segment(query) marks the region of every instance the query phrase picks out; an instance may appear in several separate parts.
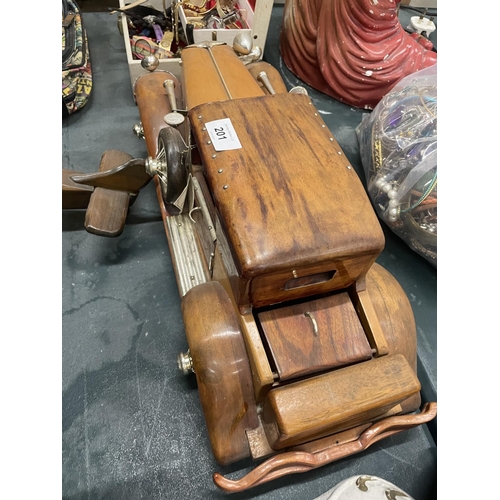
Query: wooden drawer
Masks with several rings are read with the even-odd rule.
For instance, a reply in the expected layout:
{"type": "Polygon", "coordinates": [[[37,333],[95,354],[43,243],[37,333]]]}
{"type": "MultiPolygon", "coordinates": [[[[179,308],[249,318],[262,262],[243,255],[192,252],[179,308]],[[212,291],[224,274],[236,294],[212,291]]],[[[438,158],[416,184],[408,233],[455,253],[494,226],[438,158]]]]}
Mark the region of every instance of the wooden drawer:
{"type": "Polygon", "coordinates": [[[278,308],[259,313],[258,317],[264,337],[275,365],[280,381],[284,381],[370,359],[372,355],[372,351],[359,319],[347,293],[343,292],[331,296],[290,306],[278,308]]]}

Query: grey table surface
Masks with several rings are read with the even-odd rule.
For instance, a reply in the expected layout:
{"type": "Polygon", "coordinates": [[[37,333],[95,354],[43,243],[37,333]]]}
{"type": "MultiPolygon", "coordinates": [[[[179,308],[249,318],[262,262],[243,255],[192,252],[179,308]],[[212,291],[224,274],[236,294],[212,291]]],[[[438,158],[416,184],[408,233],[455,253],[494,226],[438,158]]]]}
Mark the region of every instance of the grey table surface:
{"type": "MultiPolygon", "coordinates": [[[[240,477],[255,465],[250,460],[224,467],[218,466],[212,456],[195,381],[179,373],[176,362],[177,354],[186,348],[179,298],[166,238],[153,184],[148,184],[131,208],[124,231],[117,239],[93,236],[83,229],[83,211],[64,211],[62,215],[62,490],[64,499],[220,499],[228,497],[212,483],[212,473],[218,471],[232,478],[240,477]]],[[[88,32],[94,76],[93,92],[87,107],[62,123],[62,167],[85,172],[96,172],[102,153],[109,148],[123,150],[136,157],[146,157],[145,143],[133,134],[132,126],[139,121],[139,114],[133,98],[123,39],[119,33],[114,18],[105,13],[84,13],[84,21],[88,32]]],[[[311,500],[347,477],[359,474],[376,475],[394,483],[418,500],[430,500],[436,497],[437,467],[436,425],[422,426],[379,442],[365,452],[307,473],[289,476],[239,494],[230,495],[236,500],[250,498],[311,500]]],[[[437,352],[436,269],[414,252],[385,227],[386,247],[378,259],[398,280],[410,299],[416,319],[418,335],[418,375],[422,383],[422,400],[437,400],[437,352]]],[[[363,181],[364,177],[355,132],[363,113],[308,88],[312,100],[363,181]]],[[[283,6],[274,6],[264,58],[280,70],[287,86],[302,84],[285,67],[279,55],[278,40],[283,6]]]]}

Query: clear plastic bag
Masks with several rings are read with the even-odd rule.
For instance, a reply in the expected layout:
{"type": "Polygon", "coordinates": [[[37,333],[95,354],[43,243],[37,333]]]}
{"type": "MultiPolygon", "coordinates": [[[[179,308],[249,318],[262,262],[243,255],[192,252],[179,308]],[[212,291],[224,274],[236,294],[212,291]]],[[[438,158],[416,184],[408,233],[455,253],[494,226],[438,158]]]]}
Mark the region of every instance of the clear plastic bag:
{"type": "Polygon", "coordinates": [[[360,147],[360,153],[367,182],[368,193],[379,217],[414,250],[437,268],[437,64],[403,78],[377,105],[371,113],[364,116],[356,131],[360,147]]]}

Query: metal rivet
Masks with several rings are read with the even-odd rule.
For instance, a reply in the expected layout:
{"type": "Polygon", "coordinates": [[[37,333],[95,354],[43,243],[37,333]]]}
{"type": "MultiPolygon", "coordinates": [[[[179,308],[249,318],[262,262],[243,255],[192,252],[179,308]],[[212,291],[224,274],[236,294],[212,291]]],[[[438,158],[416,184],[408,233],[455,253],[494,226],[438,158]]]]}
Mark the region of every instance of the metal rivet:
{"type": "Polygon", "coordinates": [[[348,169],[352,169],[352,168],[349,164],[347,167],[348,169]]]}
{"type": "Polygon", "coordinates": [[[330,141],[333,141],[334,140],[333,137],[330,137],[330,141]]]}
{"type": "Polygon", "coordinates": [[[210,139],[209,141],[208,139],[207,144],[210,145],[211,143],[210,139]]]}
{"type": "Polygon", "coordinates": [[[190,276],[191,281],[192,280],[195,280],[195,277],[194,276],[190,276]]]}
{"type": "Polygon", "coordinates": [[[202,131],[206,131],[206,127],[204,127],[203,126],[202,131]]]}
{"type": "Polygon", "coordinates": [[[202,116],[200,115],[199,114],[198,119],[202,119],[202,116]]]}
{"type": "Polygon", "coordinates": [[[218,156],[215,154],[213,154],[212,157],[214,159],[218,156]]]}
{"type": "Polygon", "coordinates": [[[222,173],[223,171],[223,169],[219,169],[218,172],[218,173],[222,173]]]}
{"type": "Polygon", "coordinates": [[[338,151],[338,154],[341,155],[343,153],[340,151],[338,151]]]}
{"type": "Polygon", "coordinates": [[[228,189],[229,186],[228,185],[224,185],[223,188],[224,190],[228,189]]]}
{"type": "Polygon", "coordinates": [[[314,116],[318,116],[318,113],[314,113],[314,116]]]}
{"type": "Polygon", "coordinates": [[[324,128],[327,126],[324,124],[321,125],[323,129],[324,128]]]}

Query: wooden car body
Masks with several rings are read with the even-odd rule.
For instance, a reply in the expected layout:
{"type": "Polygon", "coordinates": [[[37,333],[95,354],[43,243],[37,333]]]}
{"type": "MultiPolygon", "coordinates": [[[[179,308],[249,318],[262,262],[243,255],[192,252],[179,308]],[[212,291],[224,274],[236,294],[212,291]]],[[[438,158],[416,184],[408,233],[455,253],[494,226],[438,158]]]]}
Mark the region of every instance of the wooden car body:
{"type": "Polygon", "coordinates": [[[363,185],[307,95],[288,91],[275,69],[261,62],[244,65],[231,48],[223,44],[203,44],[186,48],[182,54],[183,81],[162,70],[139,76],[134,88],[150,159],[161,163],[162,173],[154,177],[182,304],[188,351],[180,356],[180,367],[195,373],[214,457],[223,465],[248,457],[269,459],[239,481],[231,481],[217,474],[213,478],[226,491],[239,491],[287,473],[301,472],[366,448],[380,438],[434,418],[435,406],[411,416],[420,406],[420,384],[416,375],[416,332],[411,307],[398,282],[375,261],[385,245],[383,233],[363,185]],[[183,181],[174,190],[177,175],[166,129],[171,133],[167,115],[185,109],[186,120],[174,127],[186,145],[180,167],[183,181]],[[166,80],[174,81],[176,109],[169,102],[166,80]],[[263,85],[262,71],[271,85],[263,85]]]}

